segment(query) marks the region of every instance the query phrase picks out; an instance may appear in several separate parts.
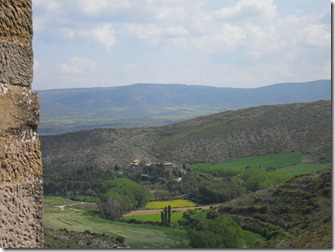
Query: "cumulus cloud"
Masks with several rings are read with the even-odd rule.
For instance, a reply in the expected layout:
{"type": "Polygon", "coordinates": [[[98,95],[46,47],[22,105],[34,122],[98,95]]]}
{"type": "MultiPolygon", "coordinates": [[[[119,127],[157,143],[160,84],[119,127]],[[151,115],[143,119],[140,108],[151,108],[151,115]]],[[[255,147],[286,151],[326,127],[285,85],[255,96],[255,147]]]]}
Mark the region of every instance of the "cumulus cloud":
{"type": "Polygon", "coordinates": [[[98,63],[92,60],[85,58],[77,57],[73,57],[69,59],[67,63],[58,64],[58,70],[63,74],[82,74],[88,72],[90,72],[98,67],[98,63]]]}
{"type": "Polygon", "coordinates": [[[86,14],[90,16],[99,16],[102,14],[108,13],[109,12],[127,8],[130,6],[130,2],[127,0],[93,0],[75,0],[76,6],[77,8],[81,10],[86,14]]]}
{"type": "Polygon", "coordinates": [[[304,28],[303,33],[305,35],[307,44],[314,46],[329,46],[331,41],[331,33],[325,29],[325,26],[321,24],[309,24],[304,28]]]}
{"type": "Polygon", "coordinates": [[[87,35],[91,36],[89,38],[103,46],[109,51],[110,51],[115,44],[116,43],[115,32],[113,29],[111,24],[104,24],[97,26],[93,31],[92,29],[91,34],[86,34],[87,37],[87,35]]]}
{"type": "Polygon", "coordinates": [[[273,2],[272,0],[240,0],[232,7],[224,7],[220,9],[221,10],[215,12],[215,17],[225,19],[246,19],[251,17],[258,18],[262,17],[271,18],[275,17],[277,14],[277,10],[276,6],[273,2]]]}
{"type": "Polygon", "coordinates": [[[102,24],[96,24],[95,26],[87,27],[74,27],[72,28],[68,27],[60,28],[60,32],[64,39],[80,41],[85,41],[89,44],[97,45],[101,46],[107,50],[107,51],[111,51],[114,46],[115,46],[116,42],[116,34],[111,24],[107,23],[102,24]]]}
{"type": "Polygon", "coordinates": [[[242,41],[245,37],[244,31],[240,27],[229,24],[223,24],[213,33],[208,33],[198,37],[193,40],[193,44],[198,48],[203,49],[209,52],[230,52],[235,49],[238,45],[240,41],[242,41]]]}

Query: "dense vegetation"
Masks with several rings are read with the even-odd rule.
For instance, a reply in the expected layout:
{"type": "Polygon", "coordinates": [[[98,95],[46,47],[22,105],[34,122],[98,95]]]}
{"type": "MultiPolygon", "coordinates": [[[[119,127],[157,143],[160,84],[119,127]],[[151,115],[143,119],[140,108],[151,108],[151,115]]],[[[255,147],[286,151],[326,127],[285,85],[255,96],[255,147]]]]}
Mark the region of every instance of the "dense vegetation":
{"type": "MultiPolygon", "coordinates": [[[[300,176],[291,180],[275,189],[257,191],[255,194],[242,196],[236,201],[229,201],[221,207],[212,208],[208,211],[188,211],[184,213],[180,221],[177,221],[179,228],[187,228],[190,239],[189,246],[198,248],[215,247],[221,248],[230,247],[240,247],[269,246],[273,246],[275,240],[290,235],[284,230],[287,228],[297,227],[298,222],[307,224],[308,221],[299,219],[301,216],[310,214],[317,215],[316,211],[322,211],[325,215],[323,228],[327,228],[331,218],[327,217],[330,212],[328,205],[320,202],[318,198],[320,195],[326,199],[330,196],[330,175],[322,172],[322,176],[312,175],[299,182],[300,176]],[[253,243],[248,243],[242,236],[250,237],[250,234],[246,233],[240,227],[260,234],[269,242],[263,243],[255,242],[264,239],[256,238],[253,243]],[[274,226],[272,214],[281,215],[276,221],[274,226]],[[220,217],[222,213],[231,215],[233,219],[226,217],[220,217]],[[297,193],[293,193],[293,188],[299,186],[297,193]],[[272,208],[268,208],[268,204],[274,204],[272,208]],[[290,207],[291,201],[295,201],[292,207],[290,207]],[[318,182],[313,181],[314,178],[318,178],[318,182]],[[315,193],[309,193],[314,191],[318,191],[315,193]],[[230,237],[227,241],[224,239],[230,237]]],[[[143,187],[133,181],[123,178],[112,179],[102,183],[100,189],[101,200],[109,198],[104,196],[111,196],[127,203],[129,208],[143,205],[145,201],[145,191],[143,187]],[[126,199],[129,195],[131,199],[126,199]]],[[[129,219],[128,223],[148,223],[156,225],[160,223],[171,223],[174,215],[173,211],[170,211],[170,217],[162,217],[155,221],[152,218],[132,221],[134,219],[129,219]]],[[[263,181],[262,173],[274,175],[279,172],[272,170],[260,170],[258,166],[256,170],[247,170],[232,177],[243,177],[243,175],[249,175],[254,171],[255,175],[260,172],[260,181],[263,181]]],[[[61,227],[69,228],[77,227],[82,220],[78,222],[78,218],[83,219],[82,214],[81,217],[70,217],[61,221],[61,227]]],[[[67,204],[72,208],[83,209],[84,206],[78,202],[76,205],[65,199],[55,203],[60,205],[67,204]]],[[[192,176],[203,178],[212,177],[216,184],[216,180],[220,180],[220,176],[216,178],[212,175],[196,171],[192,176]]],[[[57,223],[59,211],[50,211],[48,216],[57,223]]],[[[108,210],[105,217],[111,218],[116,212],[115,205],[121,206],[113,201],[111,207],[111,212],[112,216],[108,216],[108,210]]],[[[88,206],[92,205],[95,210],[94,203],[84,203],[88,206]]],[[[159,207],[163,206],[164,202],[157,202],[159,207]]],[[[173,224],[173,228],[177,228],[175,218],[173,224]]],[[[70,210],[71,216],[78,212],[70,210]]],[[[67,211],[64,210],[62,215],[67,216],[67,211]]],[[[83,230],[77,228],[73,231],[78,231],[83,230]]],[[[235,164],[238,160],[230,162],[235,164]]],[[[174,202],[169,201],[164,204],[174,202]]],[[[189,173],[193,173],[190,169],[189,173]]],[[[49,202],[47,197],[46,202],[49,202]]]]}
{"type": "Polygon", "coordinates": [[[223,216],[218,217],[213,220],[207,221],[205,226],[197,230],[192,230],[190,236],[190,245],[195,248],[242,248],[242,242],[241,238],[242,230],[240,226],[234,222],[230,216],[223,216]]]}
{"type": "Polygon", "coordinates": [[[44,195],[52,195],[72,197],[79,195],[89,196],[96,197],[102,183],[107,180],[116,178],[118,175],[114,168],[108,168],[103,169],[99,167],[94,167],[85,165],[87,166],[82,166],[64,170],[57,173],[49,173],[51,174],[44,173],[44,195]]]}

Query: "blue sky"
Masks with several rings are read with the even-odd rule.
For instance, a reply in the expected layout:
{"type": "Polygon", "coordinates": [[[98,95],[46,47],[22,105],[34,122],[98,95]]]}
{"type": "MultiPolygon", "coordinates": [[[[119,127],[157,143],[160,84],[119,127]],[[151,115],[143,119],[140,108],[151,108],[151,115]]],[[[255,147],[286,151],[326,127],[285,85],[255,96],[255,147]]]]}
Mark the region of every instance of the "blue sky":
{"type": "Polygon", "coordinates": [[[175,83],[229,87],[255,87],[284,82],[297,82],[331,78],[331,2],[326,0],[102,0],[33,0],[34,50],[34,73],[33,90],[61,88],[90,87],[106,87],[128,85],[135,83],[175,83]]]}

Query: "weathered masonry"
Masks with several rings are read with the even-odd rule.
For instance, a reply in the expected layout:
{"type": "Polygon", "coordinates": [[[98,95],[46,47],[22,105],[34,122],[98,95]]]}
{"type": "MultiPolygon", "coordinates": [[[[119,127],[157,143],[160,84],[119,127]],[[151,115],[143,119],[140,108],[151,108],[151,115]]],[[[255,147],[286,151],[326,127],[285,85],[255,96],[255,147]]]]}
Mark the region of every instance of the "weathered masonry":
{"type": "Polygon", "coordinates": [[[31,86],[33,75],[33,59],[32,38],[33,34],[32,23],[32,0],[0,0],[0,7],[0,248],[36,248],[43,247],[44,236],[43,225],[43,201],[42,178],[42,167],[40,147],[40,142],[37,135],[37,129],[39,121],[39,106],[37,94],[32,91],[31,86]]]}

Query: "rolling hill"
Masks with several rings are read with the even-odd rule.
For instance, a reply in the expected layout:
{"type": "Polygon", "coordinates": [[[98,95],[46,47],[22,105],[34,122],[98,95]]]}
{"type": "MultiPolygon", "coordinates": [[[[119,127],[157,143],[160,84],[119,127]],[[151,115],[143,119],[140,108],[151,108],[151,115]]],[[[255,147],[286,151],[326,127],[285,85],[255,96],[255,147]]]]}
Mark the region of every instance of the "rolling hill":
{"type": "Polygon", "coordinates": [[[256,88],[224,88],[194,85],[172,84],[135,84],[127,86],[104,88],[90,88],[43,90],[38,91],[40,103],[40,117],[39,134],[58,134],[68,132],[98,128],[129,128],[164,125],[206,115],[233,109],[245,108],[253,106],[317,101],[331,99],[331,80],[318,80],[304,83],[282,83],[256,88]]]}
{"type": "Polygon", "coordinates": [[[207,162],[220,162],[242,157],[273,153],[284,151],[299,151],[313,161],[331,161],[332,135],[331,100],[314,102],[274,105],[268,105],[227,111],[200,117],[178,123],[163,126],[136,128],[108,129],[98,129],[86,131],[80,131],[58,135],[40,136],[43,159],[44,174],[56,173],[61,170],[86,165],[104,167],[113,167],[117,165],[125,166],[135,159],[143,159],[149,162],[165,162],[184,163],[207,162]]]}
{"type": "Polygon", "coordinates": [[[227,202],[217,209],[222,214],[229,214],[245,229],[258,233],[268,237],[268,241],[260,246],[263,248],[280,249],[316,249],[328,249],[332,248],[332,182],[332,171],[329,169],[324,171],[312,174],[297,175],[290,180],[277,186],[255,192],[227,202]]]}

